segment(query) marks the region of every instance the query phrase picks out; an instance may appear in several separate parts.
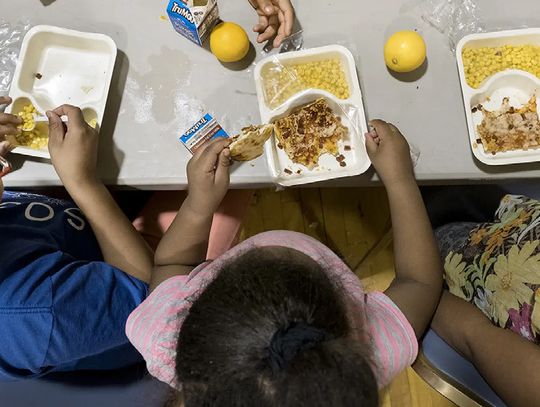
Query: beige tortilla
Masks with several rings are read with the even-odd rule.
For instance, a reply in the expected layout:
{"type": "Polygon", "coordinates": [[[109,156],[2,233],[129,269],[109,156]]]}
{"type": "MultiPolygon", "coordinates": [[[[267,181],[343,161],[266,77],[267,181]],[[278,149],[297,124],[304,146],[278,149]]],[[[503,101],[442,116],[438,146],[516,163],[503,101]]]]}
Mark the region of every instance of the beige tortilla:
{"type": "Polygon", "coordinates": [[[229,147],[232,159],[238,161],[250,161],[262,155],[264,151],[264,144],[272,135],[275,126],[271,125],[250,126],[243,129],[239,135],[233,137],[233,141],[229,147]]]}

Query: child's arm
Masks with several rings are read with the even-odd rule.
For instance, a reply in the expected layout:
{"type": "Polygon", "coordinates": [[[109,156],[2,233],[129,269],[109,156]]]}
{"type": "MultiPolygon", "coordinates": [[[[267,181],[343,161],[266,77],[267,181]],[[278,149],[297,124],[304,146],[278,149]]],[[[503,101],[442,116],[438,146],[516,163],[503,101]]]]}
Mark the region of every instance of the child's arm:
{"type": "Polygon", "coordinates": [[[386,188],[390,206],[393,230],[396,277],[386,293],[398,306],[408,319],[418,338],[423,334],[431,319],[439,301],[442,285],[442,266],[438,249],[419,189],[415,181],[408,143],[395,126],[376,120],[371,123],[376,133],[368,133],[366,141],[367,150],[374,166],[386,188]]]}
{"type": "Polygon", "coordinates": [[[453,348],[467,359],[472,362],[484,378],[501,398],[510,406],[530,406],[537,405],[540,398],[540,348],[513,332],[495,326],[473,305],[445,291],[438,306],[432,325],[433,329],[453,348]]]}
{"type": "Polygon", "coordinates": [[[206,260],[208,241],[214,213],[223,199],[228,189],[229,182],[230,153],[227,147],[231,140],[221,138],[205,145],[198,149],[188,164],[187,170],[189,189],[188,195],[172,224],[162,239],[155,253],[154,262],[155,266],[150,287],[151,291],[162,282],[174,276],[188,274],[193,268],[206,260]]]}
{"type": "Polygon", "coordinates": [[[292,34],[295,13],[292,5],[291,0],[249,0],[250,4],[254,7],[259,17],[259,22],[253,27],[253,31],[259,33],[257,40],[260,43],[270,40],[274,36],[273,46],[277,48],[282,44],[283,40],[292,34]]]}
{"type": "Polygon", "coordinates": [[[84,214],[89,222],[102,252],[104,260],[115,267],[145,282],[149,282],[152,266],[152,251],[119,208],[102,182],[98,180],[96,171],[99,134],[86,123],[80,109],[73,106],[65,105],[47,113],[50,122],[49,133],[49,149],[54,167],[68,192],[84,214]],[[67,127],[63,124],[60,116],[66,115],[68,119],[67,127]]]}

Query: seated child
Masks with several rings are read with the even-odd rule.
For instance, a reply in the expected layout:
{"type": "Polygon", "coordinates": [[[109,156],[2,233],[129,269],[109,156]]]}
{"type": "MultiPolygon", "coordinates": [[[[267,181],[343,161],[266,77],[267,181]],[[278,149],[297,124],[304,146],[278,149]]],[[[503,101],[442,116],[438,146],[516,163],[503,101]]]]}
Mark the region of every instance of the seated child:
{"type": "Polygon", "coordinates": [[[374,166],[386,187],[393,221],[396,277],[387,292],[365,293],[357,276],[331,250],[308,236],[286,231],[267,232],[246,240],[216,259],[207,260],[206,249],[213,214],[227,190],[229,181],[229,153],[227,140],[216,140],[198,150],[188,165],[189,193],[172,225],[163,238],[155,254],[150,296],[130,315],[126,328],[127,336],[145,358],[150,373],[183,393],[177,396],[187,407],[208,405],[231,406],[378,406],[378,389],[387,385],[395,375],[415,360],[418,348],[417,338],[423,334],[439,301],[442,283],[442,267],[433,233],[414,177],[408,144],[397,128],[390,124],[378,120],[371,123],[375,130],[366,135],[367,149],[374,166]]]}
{"type": "MultiPolygon", "coordinates": [[[[49,148],[55,169],[75,203],[27,193],[4,191],[0,180],[0,247],[0,366],[0,380],[12,380],[39,377],[49,372],[82,369],[112,369],[127,366],[139,361],[140,357],[129,343],[122,329],[129,313],[147,296],[153,253],[118,207],[96,175],[98,135],[84,120],[80,109],[66,105],[49,112],[50,126],[49,148]],[[61,114],[69,117],[66,129],[60,118],[61,114]]],[[[0,117],[0,136],[17,133],[18,117],[2,113],[0,117]]],[[[2,150],[0,154],[5,155],[10,145],[5,141],[1,141],[2,150]]],[[[8,98],[0,98],[0,104],[7,104],[12,101],[8,98]]]]}
{"type": "Polygon", "coordinates": [[[437,229],[436,234],[445,263],[445,279],[449,290],[444,293],[433,322],[433,328],[446,342],[473,363],[489,384],[509,406],[529,406],[536,405],[540,396],[540,377],[537,372],[540,368],[540,303],[536,303],[540,298],[540,202],[523,196],[506,195],[502,200],[493,222],[483,223],[460,222],[448,224],[437,229]]]}

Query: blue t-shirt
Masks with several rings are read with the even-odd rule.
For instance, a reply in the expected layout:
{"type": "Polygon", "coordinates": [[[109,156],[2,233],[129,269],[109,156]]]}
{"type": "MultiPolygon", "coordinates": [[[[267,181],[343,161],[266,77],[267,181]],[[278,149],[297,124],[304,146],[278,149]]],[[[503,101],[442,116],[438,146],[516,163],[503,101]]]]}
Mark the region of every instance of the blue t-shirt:
{"type": "Polygon", "coordinates": [[[148,286],[143,282],[104,262],[97,242],[89,224],[80,211],[73,203],[31,194],[5,192],[0,207],[0,381],[39,377],[49,372],[86,369],[112,369],[124,367],[143,360],[129,343],[124,328],[128,316],[147,296],[148,286]]]}

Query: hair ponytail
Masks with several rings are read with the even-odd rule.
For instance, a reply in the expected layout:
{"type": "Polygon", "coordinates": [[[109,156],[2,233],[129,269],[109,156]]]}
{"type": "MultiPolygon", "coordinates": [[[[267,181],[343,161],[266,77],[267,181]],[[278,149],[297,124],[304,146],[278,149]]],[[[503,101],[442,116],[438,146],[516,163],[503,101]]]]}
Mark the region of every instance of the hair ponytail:
{"type": "Polygon", "coordinates": [[[259,407],[377,406],[378,396],[376,381],[365,356],[366,352],[352,335],[346,306],[337,288],[318,264],[291,249],[290,256],[277,256],[271,250],[255,249],[227,264],[194,303],[179,335],[176,366],[178,377],[183,385],[186,407],[212,406],[259,407]]]}

